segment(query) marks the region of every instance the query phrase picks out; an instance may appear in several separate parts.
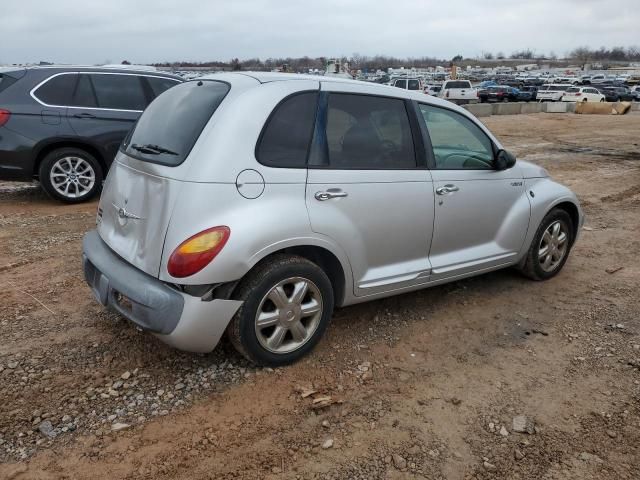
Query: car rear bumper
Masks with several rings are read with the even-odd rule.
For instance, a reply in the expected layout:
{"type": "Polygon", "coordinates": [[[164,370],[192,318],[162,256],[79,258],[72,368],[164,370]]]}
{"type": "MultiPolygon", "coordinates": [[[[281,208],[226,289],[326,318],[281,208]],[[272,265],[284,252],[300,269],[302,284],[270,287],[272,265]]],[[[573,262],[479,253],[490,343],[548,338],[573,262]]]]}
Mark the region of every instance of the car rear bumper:
{"type": "Polygon", "coordinates": [[[83,266],[85,278],[92,290],[96,299],[102,304],[118,312],[141,329],[152,333],[164,342],[181,350],[197,352],[209,352],[215,348],[231,319],[241,305],[240,301],[221,299],[205,301],[198,297],[190,296],[155,278],[139,270],[115,254],[100,237],[97,231],[93,230],[86,234],[83,240],[83,266]]]}

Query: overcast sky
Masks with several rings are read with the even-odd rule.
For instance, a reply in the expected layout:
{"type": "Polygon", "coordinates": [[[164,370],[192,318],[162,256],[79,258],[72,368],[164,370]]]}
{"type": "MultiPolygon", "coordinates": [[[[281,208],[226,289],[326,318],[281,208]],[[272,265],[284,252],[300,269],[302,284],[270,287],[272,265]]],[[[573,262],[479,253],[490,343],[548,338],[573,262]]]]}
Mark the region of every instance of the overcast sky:
{"type": "Polygon", "coordinates": [[[199,61],[296,56],[349,56],[356,52],[362,55],[382,54],[403,57],[431,56],[449,59],[455,55],[478,56],[485,51],[510,53],[527,47],[540,53],[554,52],[560,56],[578,46],[628,46],[640,44],[640,0],[375,0],[11,0],[0,0],[0,63],[35,62],[42,60],[64,63],[102,63],[107,60],[117,63],[125,59],[135,63],[181,60],[199,61]]]}

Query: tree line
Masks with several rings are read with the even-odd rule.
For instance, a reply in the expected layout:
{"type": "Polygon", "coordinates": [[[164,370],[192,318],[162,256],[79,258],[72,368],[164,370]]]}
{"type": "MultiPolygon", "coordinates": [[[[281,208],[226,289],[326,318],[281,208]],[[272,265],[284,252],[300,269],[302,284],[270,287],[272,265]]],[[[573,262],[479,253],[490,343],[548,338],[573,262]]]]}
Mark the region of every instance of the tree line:
{"type": "MultiPolygon", "coordinates": [[[[195,67],[228,70],[271,70],[285,66],[290,71],[299,72],[311,69],[324,70],[328,60],[336,57],[304,57],[290,57],[268,58],[264,60],[257,58],[241,59],[235,58],[228,61],[209,61],[199,62],[183,61],[158,63],[153,65],[160,67],[170,67],[178,70],[195,67]]],[[[344,56],[336,59],[342,62],[347,63],[352,70],[363,70],[374,71],[378,69],[395,68],[425,68],[454,63],[475,62],[478,58],[470,58],[457,55],[450,59],[438,58],[429,56],[401,58],[384,55],[367,56],[354,53],[350,57],[344,56]]],[[[565,56],[564,61],[575,61],[583,65],[590,62],[627,62],[640,61],[640,46],[591,49],[587,47],[577,47],[565,56]]],[[[547,54],[538,53],[530,48],[515,51],[508,55],[503,52],[482,52],[480,59],[487,61],[517,60],[546,61],[559,61],[558,55],[552,51],[547,54]]]]}

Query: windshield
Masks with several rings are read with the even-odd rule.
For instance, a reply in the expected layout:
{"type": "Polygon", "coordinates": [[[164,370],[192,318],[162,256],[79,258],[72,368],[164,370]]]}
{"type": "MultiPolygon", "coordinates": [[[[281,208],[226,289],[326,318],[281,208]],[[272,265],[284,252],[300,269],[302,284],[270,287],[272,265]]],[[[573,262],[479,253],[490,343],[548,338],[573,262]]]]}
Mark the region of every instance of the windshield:
{"type": "Polygon", "coordinates": [[[186,82],[171,88],[156,98],[143,113],[132,131],[125,140],[122,147],[126,154],[140,160],[171,166],[176,166],[182,163],[190,152],[208,121],[226,96],[230,88],[228,84],[219,81],[204,80],[186,82]]]}

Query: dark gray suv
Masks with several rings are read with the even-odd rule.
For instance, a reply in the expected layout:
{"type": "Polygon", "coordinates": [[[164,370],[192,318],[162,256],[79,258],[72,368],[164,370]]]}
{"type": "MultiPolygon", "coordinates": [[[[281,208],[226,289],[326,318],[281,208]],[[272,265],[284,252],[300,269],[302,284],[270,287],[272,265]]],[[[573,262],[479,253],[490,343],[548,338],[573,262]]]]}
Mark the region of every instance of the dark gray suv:
{"type": "Polygon", "coordinates": [[[154,71],[97,67],[57,67],[0,68],[0,180],[39,181],[46,192],[54,198],[69,203],[86,201],[101,189],[102,182],[121,142],[147,105],[159,94],[182,81],[179,77],[154,71]]]}

